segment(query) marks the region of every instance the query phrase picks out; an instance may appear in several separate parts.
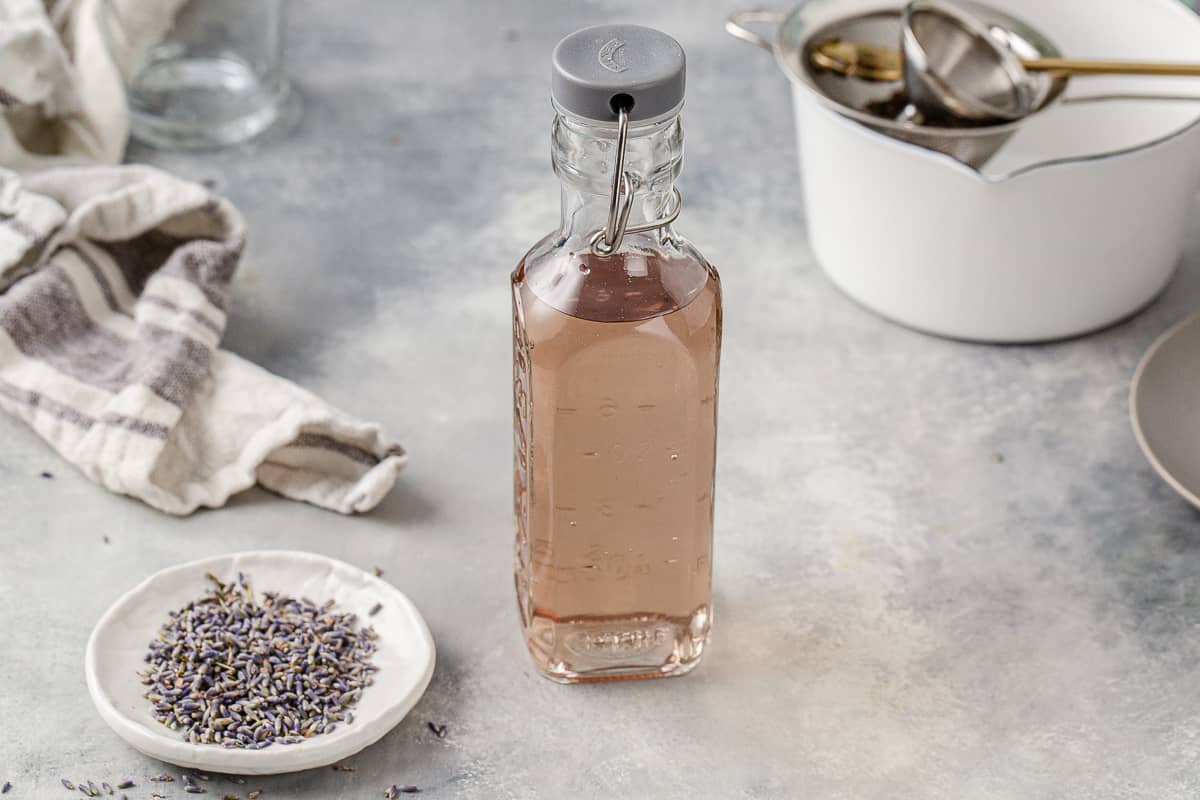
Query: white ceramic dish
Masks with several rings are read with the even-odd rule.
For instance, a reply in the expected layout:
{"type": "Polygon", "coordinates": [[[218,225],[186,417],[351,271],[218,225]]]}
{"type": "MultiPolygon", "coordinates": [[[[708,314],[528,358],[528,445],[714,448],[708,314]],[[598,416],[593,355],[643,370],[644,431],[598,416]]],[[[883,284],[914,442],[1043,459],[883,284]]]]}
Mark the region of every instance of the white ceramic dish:
{"type": "Polygon", "coordinates": [[[1130,399],[1131,420],[1136,439],[1151,465],[1164,480],[1192,505],[1200,509],[1200,312],[1176,324],[1154,342],[1140,361],[1133,378],[1130,399]]]}
{"type": "MultiPolygon", "coordinates": [[[[887,318],[924,331],[961,339],[1003,342],[1050,340],[1088,332],[1122,319],[1146,305],[1167,284],[1180,258],[1200,171],[1200,102],[1135,100],[1071,103],[1079,95],[1133,94],[1198,95],[1197,84],[1181,78],[1073,77],[1062,100],[1026,120],[985,164],[977,169],[946,155],[886,136],[842,115],[794,63],[807,35],[843,17],[902,6],[905,0],[808,0],[787,16],[776,32],[773,49],[792,83],[809,238],[818,261],[834,283],[859,302],[887,318]]],[[[992,0],[990,4],[1028,23],[1070,56],[1124,59],[1194,60],[1200,49],[1200,17],[1175,0],[992,0]]]]}
{"type": "Polygon", "coordinates": [[[435,662],[434,644],[427,626],[413,604],[394,586],[351,565],[312,553],[284,551],[259,551],[230,554],[171,567],[150,577],[121,597],[100,619],[90,637],[85,655],[87,685],[98,712],[120,737],[142,753],[182,767],[231,774],[256,775],[290,772],[328,765],[353,754],[374,743],[400,722],[421,696],[431,679],[435,662]],[[379,633],[374,663],[380,668],[373,685],[366,689],[354,710],[355,722],[296,745],[277,745],[254,751],[190,744],[154,719],[137,673],[145,668],[143,657],[169,611],[178,609],[207,591],[206,571],[219,577],[233,576],[243,571],[257,590],[271,590],[321,601],[333,598],[337,609],[356,612],[361,622],[370,621],[379,633]],[[367,613],[378,602],[384,608],[372,618],[367,613]]]}

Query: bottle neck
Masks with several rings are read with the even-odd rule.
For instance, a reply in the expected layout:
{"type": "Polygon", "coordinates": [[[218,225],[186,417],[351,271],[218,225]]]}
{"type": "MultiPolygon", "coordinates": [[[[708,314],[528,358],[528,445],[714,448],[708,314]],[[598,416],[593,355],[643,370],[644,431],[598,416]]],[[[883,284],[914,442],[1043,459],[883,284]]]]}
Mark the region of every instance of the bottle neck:
{"type": "MultiPolygon", "coordinates": [[[[607,224],[612,185],[617,135],[617,124],[598,124],[560,114],[555,117],[552,133],[552,163],[561,183],[561,235],[563,239],[587,238],[607,224]]],[[[681,168],[683,144],[679,118],[678,114],[657,121],[630,125],[627,137],[624,168],[633,178],[634,198],[629,217],[629,226],[662,218],[670,205],[674,182],[681,168]]],[[[658,237],[671,234],[668,226],[640,236],[658,237]]]]}

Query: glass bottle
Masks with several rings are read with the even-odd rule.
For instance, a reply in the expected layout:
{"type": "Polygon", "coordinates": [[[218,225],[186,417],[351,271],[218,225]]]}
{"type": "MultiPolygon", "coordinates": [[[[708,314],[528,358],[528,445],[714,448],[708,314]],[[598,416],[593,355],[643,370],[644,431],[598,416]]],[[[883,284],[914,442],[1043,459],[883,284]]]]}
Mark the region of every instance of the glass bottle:
{"type": "Polygon", "coordinates": [[[553,681],[574,682],[683,675],[697,665],[707,643],[712,618],[711,573],[716,417],[722,308],[719,274],[670,224],[680,205],[674,185],[682,160],[683,51],[672,38],[648,28],[609,25],[577,32],[556,47],[552,160],[561,184],[562,226],[533,246],[513,272],[515,579],[524,637],[537,668],[553,681]]]}

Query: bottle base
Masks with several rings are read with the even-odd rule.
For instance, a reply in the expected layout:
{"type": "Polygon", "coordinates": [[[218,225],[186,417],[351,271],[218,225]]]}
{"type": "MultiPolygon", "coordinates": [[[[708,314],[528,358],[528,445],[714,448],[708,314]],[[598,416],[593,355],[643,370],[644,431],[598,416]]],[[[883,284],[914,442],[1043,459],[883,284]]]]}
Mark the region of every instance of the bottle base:
{"type": "Polygon", "coordinates": [[[710,609],[706,606],[684,617],[644,614],[616,617],[582,617],[556,619],[535,613],[526,632],[526,642],[537,669],[547,679],[564,684],[648,679],[682,676],[693,670],[699,663],[706,647],[711,623],[710,609]]]}

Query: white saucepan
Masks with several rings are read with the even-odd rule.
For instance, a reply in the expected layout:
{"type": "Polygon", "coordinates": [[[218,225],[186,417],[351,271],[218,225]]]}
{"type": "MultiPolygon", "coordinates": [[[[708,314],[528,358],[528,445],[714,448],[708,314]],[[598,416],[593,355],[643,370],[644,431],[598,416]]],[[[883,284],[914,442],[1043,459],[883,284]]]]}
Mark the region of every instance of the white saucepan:
{"type": "MultiPolygon", "coordinates": [[[[812,34],[848,17],[901,8],[903,0],[810,0],[779,19],[773,37],[764,40],[792,82],[803,187],[811,244],[821,266],[841,289],[868,308],[901,324],[939,335],[979,341],[1024,342],[1061,338],[1096,330],[1132,314],[1150,302],[1167,284],[1180,258],[1200,172],[1200,80],[1187,78],[1075,77],[1060,98],[1012,128],[993,153],[963,160],[889,136],[849,117],[862,115],[830,98],[803,65],[802,51],[812,34]]],[[[1174,0],[1006,0],[991,4],[1028,25],[1068,56],[1193,61],[1200,52],[1200,18],[1174,0]]],[[[766,12],[749,12],[739,18],[766,18],[766,12]]]]}

